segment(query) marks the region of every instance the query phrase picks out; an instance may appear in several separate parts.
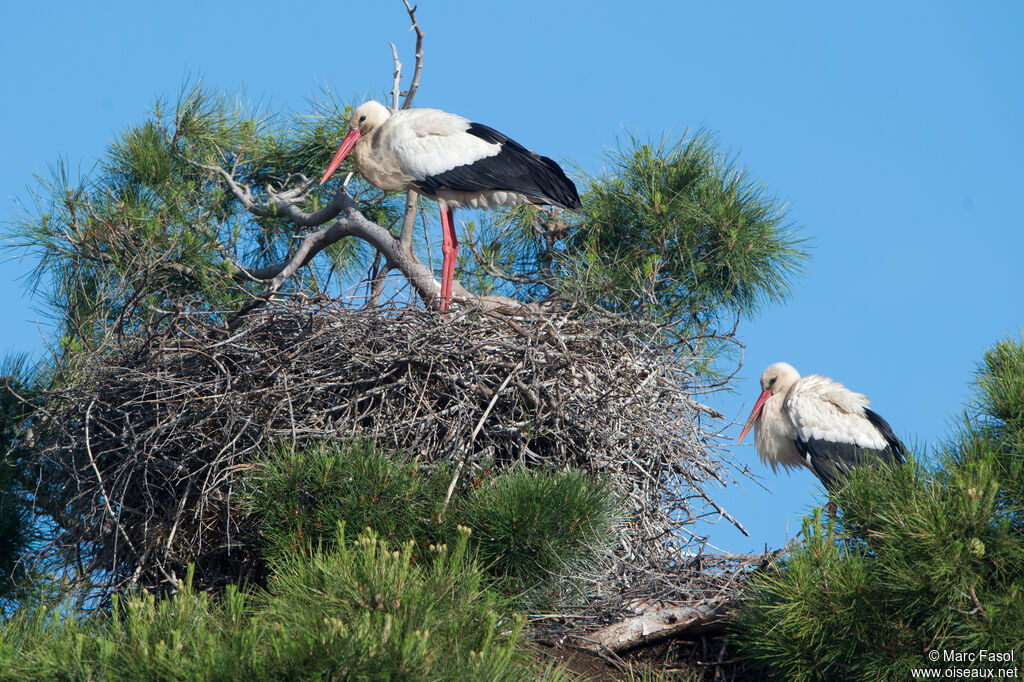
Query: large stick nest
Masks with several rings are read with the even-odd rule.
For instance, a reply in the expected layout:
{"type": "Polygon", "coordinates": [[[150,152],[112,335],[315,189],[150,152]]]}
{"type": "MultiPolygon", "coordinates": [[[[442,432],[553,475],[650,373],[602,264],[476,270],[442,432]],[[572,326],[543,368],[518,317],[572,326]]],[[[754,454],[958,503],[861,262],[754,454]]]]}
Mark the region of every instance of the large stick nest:
{"type": "Polygon", "coordinates": [[[84,575],[103,576],[106,589],[132,584],[155,590],[171,587],[189,562],[196,563],[196,584],[209,588],[254,576],[259,566],[245,512],[238,504],[239,480],[260,452],[279,442],[356,436],[371,437],[381,446],[410,451],[424,464],[465,462],[464,481],[480,466],[580,466],[612,477],[628,502],[630,517],[623,528],[616,559],[630,565],[665,565],[687,541],[678,529],[713,510],[704,486],[723,473],[700,418],[703,409],[691,397],[699,383],[686,356],[660,343],[656,329],[610,319],[574,320],[563,316],[523,319],[486,315],[441,317],[434,313],[405,310],[360,310],[289,303],[273,306],[228,335],[202,315],[181,314],[157,338],[127,340],[91,362],[75,383],[49,395],[47,432],[41,441],[41,483],[63,491],[67,508],[55,510],[60,546],[73,553],[84,575]]]}

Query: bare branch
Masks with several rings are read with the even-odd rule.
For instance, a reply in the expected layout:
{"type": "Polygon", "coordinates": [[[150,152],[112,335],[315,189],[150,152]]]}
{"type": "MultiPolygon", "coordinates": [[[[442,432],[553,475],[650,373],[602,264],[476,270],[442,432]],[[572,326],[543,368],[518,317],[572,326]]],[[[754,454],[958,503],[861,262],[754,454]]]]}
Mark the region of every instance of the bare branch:
{"type": "Polygon", "coordinates": [[[419,25],[415,15],[418,6],[410,6],[408,0],[403,0],[412,23],[412,29],[416,31],[416,44],[414,75],[409,88],[405,95],[405,99],[402,109],[408,109],[412,107],[413,100],[419,86],[422,71],[423,55],[422,46],[424,34],[419,25]]]}
{"type": "Polygon", "coordinates": [[[427,217],[425,211],[421,210],[421,221],[423,225],[424,237],[429,269],[432,271],[434,270],[432,256],[432,251],[429,236],[429,232],[427,228],[427,217]]]}
{"type": "Polygon", "coordinates": [[[252,210],[256,203],[248,187],[240,186],[235,180],[231,173],[219,166],[211,166],[183,157],[188,163],[215,173],[221,176],[227,183],[232,193],[241,204],[248,210],[252,210]]]}
{"type": "MultiPolygon", "coordinates": [[[[132,552],[136,552],[131,540],[127,535],[121,524],[118,516],[113,510],[109,501],[109,496],[105,487],[104,480],[93,455],[90,443],[90,433],[89,428],[90,414],[95,403],[94,399],[89,405],[85,413],[84,426],[84,441],[91,467],[95,473],[99,491],[99,496],[103,502],[111,523],[116,527],[119,535],[123,537],[132,552]]],[[[116,570],[115,566],[110,570],[116,570]]]]}
{"type": "Polygon", "coordinates": [[[212,166],[200,163],[191,159],[185,158],[188,163],[217,174],[225,181],[232,193],[248,212],[260,217],[280,215],[303,227],[320,226],[340,214],[341,208],[336,194],[331,203],[314,213],[304,213],[293,202],[304,198],[304,193],[314,185],[314,180],[299,176],[303,181],[297,187],[277,193],[271,186],[264,187],[271,200],[266,204],[257,202],[248,186],[239,184],[231,173],[219,166],[212,166]]]}
{"type": "Polygon", "coordinates": [[[389,42],[392,51],[395,66],[391,108],[392,112],[397,112],[399,108],[400,85],[402,65],[399,59],[397,49],[394,42],[389,42]]]}
{"type": "MultiPolygon", "coordinates": [[[[269,300],[300,268],[305,266],[321,251],[345,237],[352,236],[366,241],[384,256],[388,271],[397,269],[404,275],[428,308],[440,307],[440,287],[431,269],[421,263],[410,248],[417,204],[417,193],[408,192],[401,239],[395,239],[389,231],[364,217],[344,184],[340,185],[330,203],[314,213],[306,213],[297,208],[292,200],[301,196],[312,181],[302,177],[302,184],[287,191],[278,192],[266,187],[271,203],[257,203],[248,187],[237,182],[231,173],[219,166],[210,166],[189,160],[192,164],[213,172],[220,176],[246,210],[256,216],[279,215],[287,218],[299,226],[318,226],[340,215],[341,219],[325,228],[301,235],[297,248],[286,261],[274,265],[255,268],[242,265],[225,256],[235,278],[267,282],[267,288],[239,311],[232,321],[236,322],[269,300]]],[[[477,297],[456,282],[453,286],[454,301],[485,310],[500,310],[517,307],[532,310],[529,306],[498,296],[477,297]]]]}
{"type": "MultiPolygon", "coordinates": [[[[288,193],[277,194],[268,186],[267,191],[272,200],[270,204],[277,213],[287,218],[299,226],[306,227],[319,226],[336,217],[340,212],[342,207],[338,200],[337,194],[328,205],[312,213],[306,213],[297,208],[293,202],[293,198],[288,196],[288,193]]],[[[306,181],[311,183],[314,181],[306,181]]]]}
{"type": "Polygon", "coordinates": [[[665,608],[653,608],[640,615],[623,620],[587,635],[585,648],[592,650],[601,650],[606,649],[618,653],[657,641],[685,633],[690,635],[703,634],[720,629],[725,611],[724,604],[714,604],[702,607],[676,606],[665,608]]]}
{"type": "Polygon", "coordinates": [[[709,406],[691,399],[690,402],[691,406],[699,411],[717,419],[723,419],[726,417],[721,412],[709,406]]]}
{"type": "Polygon", "coordinates": [[[409,190],[406,195],[406,199],[400,236],[400,241],[404,249],[411,250],[412,236],[416,218],[418,194],[414,190],[409,190]]]}
{"type": "Polygon", "coordinates": [[[375,307],[378,303],[379,299],[385,280],[392,269],[389,265],[385,265],[376,275],[373,280],[369,299],[367,303],[367,307],[375,307]]]}
{"type": "Polygon", "coordinates": [[[440,300],[440,286],[430,271],[385,228],[369,220],[361,214],[355,201],[343,187],[339,187],[330,205],[340,208],[341,218],[326,228],[302,235],[297,248],[285,262],[260,268],[243,268],[245,275],[254,279],[268,282],[268,289],[261,296],[274,293],[292,276],[321,251],[345,237],[352,236],[364,240],[382,254],[389,268],[400,270],[429,308],[438,307],[440,300]]]}
{"type": "Polygon", "coordinates": [[[367,289],[368,293],[372,291],[372,285],[380,272],[380,268],[382,257],[380,251],[375,251],[373,260],[369,268],[367,275],[367,289]]]}

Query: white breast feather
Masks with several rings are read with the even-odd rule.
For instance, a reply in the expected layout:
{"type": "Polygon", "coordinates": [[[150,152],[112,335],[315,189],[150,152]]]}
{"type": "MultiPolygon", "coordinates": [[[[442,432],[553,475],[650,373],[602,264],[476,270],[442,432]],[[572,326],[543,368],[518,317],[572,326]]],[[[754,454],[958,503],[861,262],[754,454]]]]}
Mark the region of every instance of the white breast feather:
{"type": "Polygon", "coordinates": [[[380,143],[393,150],[406,173],[418,181],[499,153],[501,149],[501,144],[491,143],[466,132],[471,124],[468,119],[437,110],[427,109],[401,110],[386,121],[380,134],[380,143]]]}
{"type": "Polygon", "coordinates": [[[795,446],[796,429],[786,416],[782,414],[783,395],[775,395],[766,401],[761,416],[755,428],[755,441],[758,454],[761,461],[771,466],[774,473],[780,465],[786,469],[808,466],[807,462],[800,455],[795,446]]]}
{"type": "Polygon", "coordinates": [[[846,389],[843,385],[821,376],[810,375],[800,379],[791,390],[785,404],[785,411],[795,428],[797,436],[804,441],[816,439],[832,442],[854,444],[861,448],[881,450],[888,445],[877,429],[865,416],[864,410],[870,402],[866,396],[846,389]]]}

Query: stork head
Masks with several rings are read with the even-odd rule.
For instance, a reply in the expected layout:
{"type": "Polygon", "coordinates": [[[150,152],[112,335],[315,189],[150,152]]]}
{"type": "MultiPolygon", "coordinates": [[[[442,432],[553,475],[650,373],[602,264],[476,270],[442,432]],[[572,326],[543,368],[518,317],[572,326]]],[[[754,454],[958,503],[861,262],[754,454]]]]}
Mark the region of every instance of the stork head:
{"type": "Polygon", "coordinates": [[[799,373],[790,364],[783,362],[779,362],[771,365],[763,372],[760,378],[760,384],[762,391],[755,404],[750,415],[745,423],[737,442],[741,442],[748,432],[760,418],[766,401],[774,395],[785,394],[800,377],[799,373]]]}
{"type": "Polygon", "coordinates": [[[387,120],[391,112],[383,105],[378,102],[370,100],[364,103],[354,109],[349,119],[349,132],[343,140],[322,178],[320,184],[324,183],[344,160],[361,137],[367,134],[387,120]]]}

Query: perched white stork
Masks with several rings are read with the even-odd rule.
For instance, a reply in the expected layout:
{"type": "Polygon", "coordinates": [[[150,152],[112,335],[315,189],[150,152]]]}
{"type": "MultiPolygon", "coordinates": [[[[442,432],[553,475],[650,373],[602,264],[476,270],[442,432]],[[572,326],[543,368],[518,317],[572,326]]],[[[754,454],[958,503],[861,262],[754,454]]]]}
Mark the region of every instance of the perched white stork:
{"type": "Polygon", "coordinates": [[[756,425],[755,441],[760,459],[772,467],[797,468],[804,466],[809,467],[828,489],[832,490],[836,481],[857,466],[882,462],[888,464],[903,462],[907,450],[883,418],[867,407],[870,402],[866,396],[852,391],[826,377],[815,375],[801,376],[790,364],[779,362],[768,367],[761,375],[760,383],[762,391],[737,441],[741,442],[752,426],[756,425]]]}
{"type": "Polygon", "coordinates": [[[385,191],[414,190],[439,202],[443,232],[443,258],[440,308],[444,312],[448,308],[458,249],[458,243],[453,220],[453,209],[457,207],[485,208],[526,203],[553,205],[572,210],[580,206],[576,187],[553,160],[530,151],[494,129],[459,116],[434,109],[410,109],[393,112],[377,101],[368,101],[356,108],[349,119],[349,130],[320,181],[322,185],[353,150],[355,166],[367,181],[385,191]]]}

